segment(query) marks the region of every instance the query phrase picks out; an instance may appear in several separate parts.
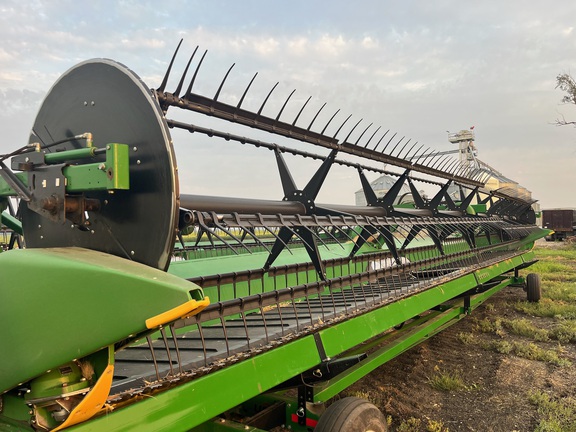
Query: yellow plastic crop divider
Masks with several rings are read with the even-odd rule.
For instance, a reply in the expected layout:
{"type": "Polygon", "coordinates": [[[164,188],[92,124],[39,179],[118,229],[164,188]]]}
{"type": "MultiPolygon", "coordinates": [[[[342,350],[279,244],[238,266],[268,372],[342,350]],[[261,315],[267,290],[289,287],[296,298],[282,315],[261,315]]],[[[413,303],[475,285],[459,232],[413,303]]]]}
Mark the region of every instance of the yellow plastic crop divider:
{"type": "Polygon", "coordinates": [[[114,365],[109,363],[96,383],[83,399],[71,412],[67,419],[59,426],[51,431],[56,432],[76,424],[86,421],[99,412],[104,405],[109,394],[111,388],[114,372],[114,365]]]}
{"type": "Polygon", "coordinates": [[[195,315],[200,312],[210,304],[209,298],[205,297],[204,299],[199,301],[195,300],[190,300],[183,304],[146,320],[146,328],[151,329],[156,328],[178,319],[195,315]]]}

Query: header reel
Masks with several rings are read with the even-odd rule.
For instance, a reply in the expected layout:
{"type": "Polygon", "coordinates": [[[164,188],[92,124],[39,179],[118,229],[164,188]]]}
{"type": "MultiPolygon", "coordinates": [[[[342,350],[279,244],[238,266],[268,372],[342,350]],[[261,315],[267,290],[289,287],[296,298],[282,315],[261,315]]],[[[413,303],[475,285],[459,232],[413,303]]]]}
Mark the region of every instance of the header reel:
{"type": "Polygon", "coordinates": [[[140,262],[162,270],[168,269],[177,229],[179,206],[177,170],[168,127],[154,96],[131,70],[111,60],[97,59],[81,63],[64,73],[47,94],[35,120],[30,138],[31,147],[27,147],[12,158],[12,169],[23,172],[17,176],[4,165],[0,173],[10,188],[4,188],[4,195],[16,195],[21,198],[20,215],[27,247],[51,247],[74,246],[97,250],[140,262]]]}

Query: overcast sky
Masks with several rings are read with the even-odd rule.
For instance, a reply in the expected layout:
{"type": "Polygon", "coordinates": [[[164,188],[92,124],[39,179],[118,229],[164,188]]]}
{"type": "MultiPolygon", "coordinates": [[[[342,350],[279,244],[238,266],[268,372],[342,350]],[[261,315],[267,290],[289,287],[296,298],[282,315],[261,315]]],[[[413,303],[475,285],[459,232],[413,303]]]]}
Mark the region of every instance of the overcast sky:
{"type": "MultiPolygon", "coordinates": [[[[197,45],[209,51],[195,87],[197,91],[212,97],[230,64],[236,63],[220,99],[235,102],[254,73],[260,72],[245,105],[256,109],[274,83],[280,81],[266,113],[272,117],[292,89],[297,89],[285,114],[288,121],[310,95],[317,109],[326,101],[331,112],[341,107],[343,120],[349,113],[366,125],[372,122],[433,148],[450,149],[446,132],[475,127],[479,157],[532,191],[543,207],[576,207],[576,128],[552,125],[560,115],[576,121],[576,106],[561,105],[562,92],[554,87],[557,74],[576,70],[576,3],[572,0],[549,2],[440,0],[436,1],[238,1],[98,1],[56,0],[50,1],[0,0],[0,98],[1,152],[24,145],[43,96],[63,72],[82,60],[97,57],[113,58],[135,71],[152,88],[158,86],[178,40],[184,38],[178,69],[197,45]]],[[[174,134],[183,191],[189,193],[282,198],[282,191],[271,152],[193,135],[174,134]]],[[[334,170],[321,200],[351,203],[360,184],[355,173],[334,170]]],[[[289,160],[301,188],[312,174],[312,166],[289,160]]]]}

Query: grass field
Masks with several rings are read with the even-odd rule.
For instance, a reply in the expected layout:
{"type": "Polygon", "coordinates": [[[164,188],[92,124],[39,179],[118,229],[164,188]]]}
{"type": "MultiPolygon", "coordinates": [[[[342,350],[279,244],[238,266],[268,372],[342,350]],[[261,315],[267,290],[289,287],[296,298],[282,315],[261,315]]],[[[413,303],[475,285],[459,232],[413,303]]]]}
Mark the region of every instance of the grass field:
{"type": "MultiPolygon", "coordinates": [[[[542,299],[537,303],[518,301],[509,305],[520,313],[520,317],[509,318],[502,316],[477,320],[472,332],[460,334],[461,340],[466,344],[477,343],[486,350],[495,350],[501,353],[547,363],[560,367],[572,367],[572,362],[568,357],[568,350],[576,341],[576,247],[569,245],[564,245],[553,248],[538,248],[534,251],[539,262],[528,268],[529,273],[539,273],[542,283],[542,299]],[[499,336],[501,340],[485,340],[478,334],[491,333],[499,336]],[[509,335],[518,336],[518,340],[510,340],[509,335]]],[[[537,423],[535,432],[567,432],[576,431],[576,399],[573,394],[560,395],[555,393],[553,389],[546,391],[535,389],[528,394],[528,402],[537,408],[537,423]]]]}
{"type": "Polygon", "coordinates": [[[524,270],[521,274],[535,273],[541,276],[542,298],[538,303],[529,303],[521,288],[507,288],[492,298],[469,317],[385,365],[353,386],[347,394],[366,397],[387,413],[391,432],[458,431],[576,432],[576,247],[558,243],[541,245],[534,250],[539,262],[524,270]]]}

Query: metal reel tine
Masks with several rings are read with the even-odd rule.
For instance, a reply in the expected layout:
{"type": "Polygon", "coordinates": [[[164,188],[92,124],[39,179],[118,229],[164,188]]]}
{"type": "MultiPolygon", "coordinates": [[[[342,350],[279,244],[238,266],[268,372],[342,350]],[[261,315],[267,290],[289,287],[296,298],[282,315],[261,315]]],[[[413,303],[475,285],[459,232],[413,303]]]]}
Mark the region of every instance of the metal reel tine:
{"type": "Polygon", "coordinates": [[[260,108],[257,112],[257,115],[260,116],[263,109],[272,93],[278,85],[279,83],[278,81],[272,88],[267,95],[262,104],[260,108]]]}
{"type": "Polygon", "coordinates": [[[293,253],[290,249],[287,243],[282,240],[274,231],[274,230],[269,227],[265,225],[262,219],[262,215],[261,214],[257,214],[258,218],[259,218],[260,226],[266,230],[268,232],[277,240],[282,243],[284,247],[289,253],[293,255],[293,253]]]}
{"type": "Polygon", "coordinates": [[[311,234],[319,240],[323,246],[325,246],[328,250],[330,249],[329,247],[315,230],[309,227],[305,226],[303,227],[308,230],[311,234]]]}
{"type": "Polygon", "coordinates": [[[389,133],[390,129],[388,129],[381,137],[374,148],[371,150],[376,151],[378,147],[382,141],[385,136],[389,133]]]}
{"type": "Polygon", "coordinates": [[[213,101],[217,101],[220,93],[227,78],[229,74],[235,65],[235,63],[233,63],[226,73],[215,95],[213,99],[213,101]]]}
{"type": "Polygon", "coordinates": [[[348,139],[355,129],[362,121],[363,119],[361,118],[354,126],[350,131],[346,137],[343,142],[347,142],[348,140],[348,139]]]}
{"type": "MultiPolygon", "coordinates": [[[[381,126],[379,126],[372,135],[364,146],[364,148],[368,148],[367,147],[371,141],[377,133],[381,128],[381,126]]],[[[367,127],[366,131],[368,129],[367,127]]],[[[356,144],[358,144],[357,142],[356,144]]],[[[372,123],[371,124],[372,126],[372,123]]]]}
{"type": "Polygon", "coordinates": [[[185,94],[184,94],[183,98],[186,99],[190,97],[192,93],[192,89],[196,79],[199,70],[202,64],[207,53],[207,50],[205,50],[195,70],[194,74],[185,94]]]}
{"type": "Polygon", "coordinates": [[[174,96],[178,97],[182,88],[184,81],[188,71],[190,65],[198,49],[198,46],[197,46],[189,59],[181,78],[176,89],[173,93],[174,96]]]}
{"type": "Polygon", "coordinates": [[[265,242],[264,242],[257,236],[251,230],[251,229],[244,227],[240,227],[243,231],[243,235],[244,237],[246,233],[249,235],[254,239],[256,243],[260,245],[266,249],[266,251],[270,253],[271,251],[265,242]]]}
{"type": "Polygon", "coordinates": [[[165,88],[166,88],[167,82],[177,54],[183,41],[183,39],[181,39],[177,46],[177,47],[173,55],[161,84],[156,91],[160,92],[164,92],[165,88]]]}
{"type": "Polygon", "coordinates": [[[326,103],[324,103],[313,118],[307,129],[307,131],[310,131],[311,128],[316,119],[320,113],[326,105],[326,103]]]}
{"type": "Polygon", "coordinates": [[[294,127],[301,114],[311,99],[313,97],[311,96],[310,95],[299,111],[291,125],[294,127]]]}
{"type": "Polygon", "coordinates": [[[284,103],[278,114],[275,119],[276,123],[278,121],[280,117],[288,102],[294,93],[295,93],[296,89],[294,89],[289,95],[285,102],[284,103]]]}
{"type": "Polygon", "coordinates": [[[247,234],[248,235],[253,238],[256,243],[264,247],[269,253],[271,252],[267,245],[256,235],[254,231],[254,227],[247,227],[242,225],[240,219],[238,212],[233,212],[232,215],[239,227],[242,231],[241,241],[243,242],[247,234]]]}
{"type": "Polygon", "coordinates": [[[229,230],[219,223],[217,217],[218,217],[216,213],[215,212],[211,212],[212,219],[215,226],[226,234],[233,238],[236,242],[246,249],[249,253],[251,253],[250,249],[239,239],[229,230]]]}
{"type": "Polygon", "coordinates": [[[389,153],[389,155],[393,156],[394,152],[398,146],[405,138],[405,136],[401,138],[392,149],[389,153]]]}
{"type": "Polygon", "coordinates": [[[249,83],[241,97],[238,104],[236,108],[236,110],[239,110],[247,93],[255,79],[258,74],[258,72],[256,72],[249,83]]]}
{"type": "Polygon", "coordinates": [[[329,236],[343,249],[345,249],[343,245],[340,242],[330,231],[330,229],[326,229],[326,227],[321,227],[323,228],[325,233],[329,236]]]}
{"type": "MultiPolygon", "coordinates": [[[[314,246],[315,245],[311,245],[299,234],[297,228],[296,230],[286,225],[283,226],[283,227],[289,230],[292,234],[300,239],[303,243],[303,244],[309,248],[313,248],[314,246]]],[[[298,227],[301,228],[302,228],[308,231],[310,231],[307,227],[303,226],[298,227]]]]}
{"type": "MultiPolygon", "coordinates": [[[[418,142],[417,140],[409,149],[404,157],[404,159],[408,160],[409,161],[410,159],[408,157],[413,148],[417,146],[418,142]]],[[[401,154],[399,154],[399,158],[401,158],[401,154]]],[[[422,146],[423,145],[419,146],[422,147],[422,146]]],[[[417,153],[416,151],[415,153],[417,153]]]]}
{"type": "MultiPolygon", "coordinates": [[[[432,153],[429,153],[425,155],[424,159],[420,163],[421,165],[429,167],[429,164],[433,161],[435,156],[438,155],[439,151],[432,151],[432,153]],[[430,157],[430,161],[425,164],[425,163],[430,157]]],[[[430,150],[429,146],[426,151],[430,150]]],[[[417,161],[418,162],[419,158],[417,161]]]]}
{"type": "Polygon", "coordinates": [[[360,135],[359,137],[354,144],[355,146],[358,145],[359,142],[368,129],[374,124],[372,123],[370,123],[360,135]]]}
{"type": "Polygon", "coordinates": [[[354,241],[352,237],[351,237],[341,228],[336,224],[335,225],[334,220],[332,216],[328,214],[328,218],[330,222],[332,227],[336,229],[340,232],[351,241],[354,241]]]}
{"type": "Polygon", "coordinates": [[[394,133],[387,143],[383,150],[382,149],[381,153],[384,153],[386,149],[391,142],[395,137],[397,134],[398,133],[394,133]]]}
{"type": "Polygon", "coordinates": [[[342,128],[352,116],[352,114],[350,114],[344,121],[341,125],[336,132],[333,137],[333,139],[336,139],[336,137],[342,128]]]}
{"type": "MultiPolygon", "coordinates": [[[[427,147],[426,149],[422,151],[422,153],[417,156],[415,155],[414,154],[413,158],[417,158],[413,161],[413,164],[417,164],[421,158],[428,154],[429,150],[430,152],[430,147],[427,147]]],[[[420,150],[423,146],[423,145],[417,150],[416,154],[420,152],[420,150]]],[[[425,157],[424,161],[426,159],[425,157]]]]}
{"type": "MultiPolygon", "coordinates": [[[[328,121],[324,127],[321,132],[321,135],[323,135],[326,130],[328,126],[339,112],[340,112],[340,109],[338,109],[332,116],[328,121]]],[[[314,117],[313,122],[315,119],[314,117]]],[[[311,127],[307,128],[310,129],[310,128],[311,127]]]]}
{"type": "Polygon", "coordinates": [[[399,151],[397,156],[395,157],[401,158],[401,155],[403,151],[406,147],[411,141],[411,139],[409,139],[399,151]]]}

